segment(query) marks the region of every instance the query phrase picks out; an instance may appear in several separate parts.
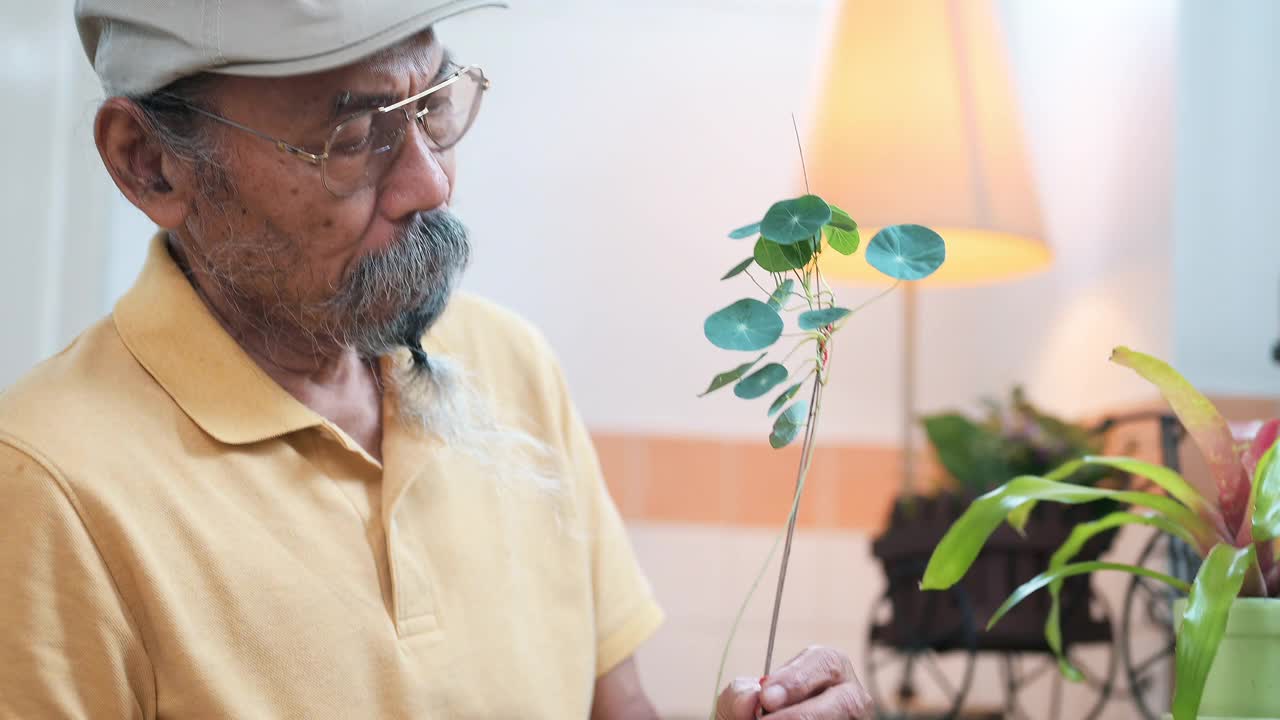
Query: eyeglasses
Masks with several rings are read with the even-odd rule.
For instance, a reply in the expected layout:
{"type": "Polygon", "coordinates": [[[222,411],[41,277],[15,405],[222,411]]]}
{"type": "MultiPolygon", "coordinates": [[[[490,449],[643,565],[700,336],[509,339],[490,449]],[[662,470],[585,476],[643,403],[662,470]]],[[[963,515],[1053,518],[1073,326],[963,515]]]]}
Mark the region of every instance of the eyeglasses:
{"type": "Polygon", "coordinates": [[[325,189],[338,198],[348,197],[379,182],[394,162],[414,122],[424,129],[428,145],[433,151],[442,152],[454,147],[470,129],[478,113],[483,93],[492,85],[478,65],[458,68],[440,82],[422,92],[390,105],[355,114],[341,121],[333,127],[320,153],[312,152],[183,101],[183,105],[200,114],[272,142],[277,149],[319,167],[325,189]]]}

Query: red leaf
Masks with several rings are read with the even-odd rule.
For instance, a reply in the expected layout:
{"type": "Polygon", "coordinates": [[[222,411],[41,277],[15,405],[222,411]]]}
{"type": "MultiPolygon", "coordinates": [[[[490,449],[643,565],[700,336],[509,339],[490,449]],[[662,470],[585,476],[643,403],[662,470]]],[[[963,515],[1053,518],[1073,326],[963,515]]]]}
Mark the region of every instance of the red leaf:
{"type": "Polygon", "coordinates": [[[1243,465],[1251,481],[1256,473],[1257,464],[1269,448],[1275,443],[1280,432],[1280,419],[1274,419],[1267,422],[1262,426],[1254,437],[1249,448],[1245,452],[1242,459],[1243,465]]]}
{"type": "Polygon", "coordinates": [[[1132,369],[1157,387],[1204,456],[1218,488],[1218,503],[1232,538],[1238,530],[1244,518],[1250,494],[1250,479],[1235,448],[1234,438],[1226,421],[1208,399],[1175,370],[1161,360],[1120,346],[1113,351],[1112,361],[1132,369]]]}

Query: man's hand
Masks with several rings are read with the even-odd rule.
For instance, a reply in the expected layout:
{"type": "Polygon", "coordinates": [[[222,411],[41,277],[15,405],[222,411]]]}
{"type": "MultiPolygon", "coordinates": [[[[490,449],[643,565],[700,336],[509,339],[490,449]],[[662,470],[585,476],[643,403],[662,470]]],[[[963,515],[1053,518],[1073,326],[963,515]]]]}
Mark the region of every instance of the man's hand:
{"type": "Polygon", "coordinates": [[[770,720],[870,720],[873,715],[872,701],[856,677],[849,658],[844,654],[829,648],[814,646],[805,650],[765,679],[763,685],[753,678],[739,678],[729,685],[720,696],[716,711],[716,720],[755,720],[758,707],[762,705],[770,720]]]}

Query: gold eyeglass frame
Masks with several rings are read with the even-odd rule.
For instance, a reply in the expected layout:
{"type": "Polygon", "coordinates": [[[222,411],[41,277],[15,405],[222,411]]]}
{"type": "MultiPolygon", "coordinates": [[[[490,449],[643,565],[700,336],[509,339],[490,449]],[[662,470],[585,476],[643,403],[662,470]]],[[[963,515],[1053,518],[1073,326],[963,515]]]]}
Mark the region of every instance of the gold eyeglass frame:
{"type": "MultiPolygon", "coordinates": [[[[322,183],[331,194],[340,198],[350,196],[358,190],[343,194],[334,191],[329,185],[324,166],[330,155],[329,147],[338,128],[356,118],[368,113],[390,113],[420,101],[430,95],[454,84],[473,71],[479,75],[478,91],[466,125],[455,140],[447,145],[440,145],[428,137],[428,142],[436,151],[444,151],[453,147],[466,135],[478,114],[477,108],[484,93],[492,84],[479,65],[470,65],[458,69],[443,81],[421,92],[389,105],[358,113],[342,120],[332,127],[323,152],[318,154],[305,149],[179,99],[182,105],[201,115],[269,141],[280,151],[321,168],[322,183]]],[[[420,120],[430,112],[425,108],[409,117],[409,111],[404,111],[411,124],[420,125],[420,120]]]]}

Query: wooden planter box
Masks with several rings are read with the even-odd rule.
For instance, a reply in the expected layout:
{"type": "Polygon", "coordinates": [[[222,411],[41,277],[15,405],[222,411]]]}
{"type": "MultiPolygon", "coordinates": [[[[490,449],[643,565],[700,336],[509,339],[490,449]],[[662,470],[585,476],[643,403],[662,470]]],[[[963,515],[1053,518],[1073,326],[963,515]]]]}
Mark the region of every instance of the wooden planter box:
{"type": "MultiPolygon", "coordinates": [[[[897,503],[888,530],[873,543],[873,553],[886,573],[892,618],[871,628],[873,642],[902,649],[1032,651],[1050,651],[1043,636],[1051,600],[1045,590],[1028,597],[989,631],[983,629],[996,610],[1017,587],[1047,569],[1052,554],[1060,547],[1076,524],[1096,517],[1096,508],[1043,503],[1035,509],[1023,538],[1005,524],[993,534],[966,576],[949,592],[924,592],[917,587],[929,558],[945,532],[969,504],[971,499],[949,494],[897,503]]],[[[1090,610],[1092,592],[1089,574],[1066,579],[1062,594],[1062,628],[1064,643],[1110,643],[1112,630],[1106,618],[1095,619],[1090,610]]],[[[1115,537],[1114,531],[1093,537],[1073,562],[1096,560],[1109,548],[1115,537]]]]}

